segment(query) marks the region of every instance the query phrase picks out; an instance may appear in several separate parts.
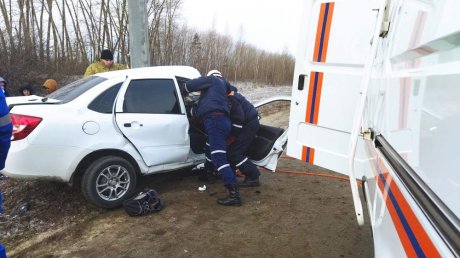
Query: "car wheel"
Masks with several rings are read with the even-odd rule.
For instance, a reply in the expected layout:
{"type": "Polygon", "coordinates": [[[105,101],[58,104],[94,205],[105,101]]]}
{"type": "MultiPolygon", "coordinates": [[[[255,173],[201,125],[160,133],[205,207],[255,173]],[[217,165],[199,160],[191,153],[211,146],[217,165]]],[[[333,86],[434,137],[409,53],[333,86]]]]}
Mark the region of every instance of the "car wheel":
{"type": "Polygon", "coordinates": [[[84,174],[82,180],[82,191],[84,196],[87,200],[100,207],[105,208],[113,208],[121,206],[124,200],[131,195],[135,188],[137,179],[135,170],[131,163],[122,157],[114,156],[107,156],[95,160],[88,168],[84,174]]]}

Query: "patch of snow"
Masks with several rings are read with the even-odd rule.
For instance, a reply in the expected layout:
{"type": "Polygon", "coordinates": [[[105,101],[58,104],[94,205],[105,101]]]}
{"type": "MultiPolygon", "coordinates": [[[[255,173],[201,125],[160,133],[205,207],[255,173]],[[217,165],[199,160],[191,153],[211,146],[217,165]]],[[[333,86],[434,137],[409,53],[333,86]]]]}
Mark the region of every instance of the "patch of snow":
{"type": "Polygon", "coordinates": [[[251,83],[237,83],[233,84],[238,90],[241,94],[245,96],[251,103],[255,103],[264,99],[275,96],[291,96],[291,92],[292,86],[290,85],[273,86],[269,85],[263,85],[251,83]]]}

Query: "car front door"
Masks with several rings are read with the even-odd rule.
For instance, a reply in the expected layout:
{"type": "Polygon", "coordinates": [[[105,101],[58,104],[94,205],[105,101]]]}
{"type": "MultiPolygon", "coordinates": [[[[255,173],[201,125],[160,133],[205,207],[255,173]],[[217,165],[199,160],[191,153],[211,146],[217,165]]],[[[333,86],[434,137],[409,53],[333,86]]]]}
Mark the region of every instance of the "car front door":
{"type": "Polygon", "coordinates": [[[118,127],[123,134],[135,147],[141,155],[145,163],[149,166],[156,166],[168,164],[184,162],[187,158],[190,148],[188,131],[189,125],[183,103],[179,100],[178,87],[175,78],[139,78],[133,77],[127,79],[123,85],[118,96],[115,108],[115,121],[118,127]]]}

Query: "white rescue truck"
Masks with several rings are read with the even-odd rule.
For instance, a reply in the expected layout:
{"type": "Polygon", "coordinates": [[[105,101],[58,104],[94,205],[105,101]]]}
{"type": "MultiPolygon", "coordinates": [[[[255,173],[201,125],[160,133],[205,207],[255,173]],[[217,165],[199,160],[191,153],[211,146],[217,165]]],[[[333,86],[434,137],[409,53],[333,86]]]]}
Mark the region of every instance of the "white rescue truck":
{"type": "Polygon", "coordinates": [[[457,151],[460,144],[460,29],[460,1],[456,0],[313,0],[304,2],[304,14],[293,83],[287,154],[311,164],[318,165],[349,176],[358,225],[364,225],[363,204],[367,206],[374,239],[375,257],[460,257],[460,157],[457,151]],[[356,179],[362,180],[363,203],[356,179]]]}

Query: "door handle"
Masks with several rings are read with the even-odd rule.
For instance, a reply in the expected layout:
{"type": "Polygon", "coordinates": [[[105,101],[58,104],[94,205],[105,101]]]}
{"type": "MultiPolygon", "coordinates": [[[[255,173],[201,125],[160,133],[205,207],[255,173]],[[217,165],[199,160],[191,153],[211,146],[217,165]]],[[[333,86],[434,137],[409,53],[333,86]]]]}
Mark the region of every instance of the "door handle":
{"type": "Polygon", "coordinates": [[[304,86],[305,78],[308,76],[304,74],[299,74],[298,83],[298,90],[301,91],[304,89],[304,86]]]}
{"type": "Polygon", "coordinates": [[[142,127],[143,125],[136,121],[134,121],[130,123],[124,123],[123,126],[126,127],[134,127],[134,128],[138,127],[142,127]]]}

